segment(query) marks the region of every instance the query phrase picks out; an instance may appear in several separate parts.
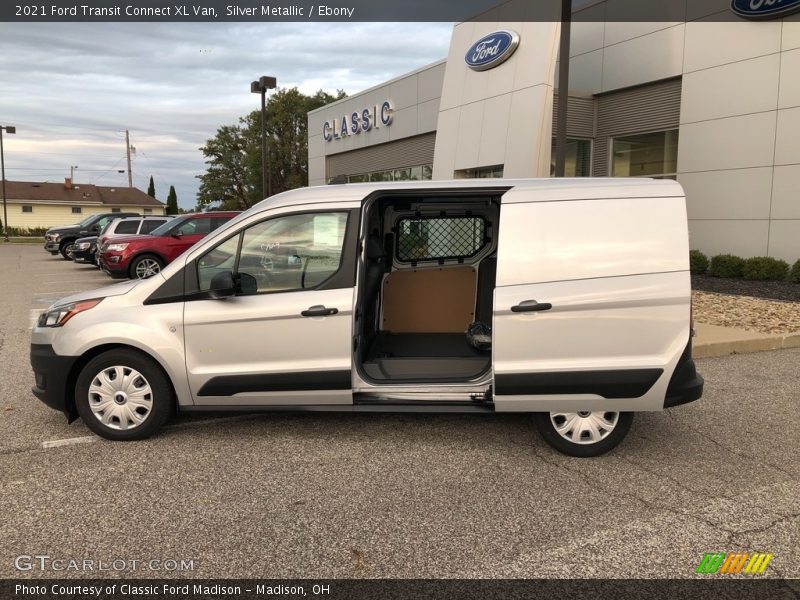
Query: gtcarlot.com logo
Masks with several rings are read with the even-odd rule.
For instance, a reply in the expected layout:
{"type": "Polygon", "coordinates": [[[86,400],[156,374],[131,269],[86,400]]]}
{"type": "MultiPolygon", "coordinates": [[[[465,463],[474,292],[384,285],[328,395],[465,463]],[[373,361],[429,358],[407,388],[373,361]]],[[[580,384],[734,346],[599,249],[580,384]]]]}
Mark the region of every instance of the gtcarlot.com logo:
{"type": "Polygon", "coordinates": [[[43,572],[47,571],[62,572],[114,572],[147,571],[172,572],[179,571],[193,571],[195,567],[195,561],[191,559],[125,559],[121,558],[105,559],[81,559],[53,557],[39,554],[40,555],[20,555],[15,558],[14,566],[17,571],[25,572],[36,571],[43,572]]]}
{"type": "Polygon", "coordinates": [[[768,553],[730,553],[718,552],[716,553],[706,553],[696,571],[699,574],[737,574],[741,573],[749,575],[760,575],[764,573],[768,565],[774,556],[768,553]]]}

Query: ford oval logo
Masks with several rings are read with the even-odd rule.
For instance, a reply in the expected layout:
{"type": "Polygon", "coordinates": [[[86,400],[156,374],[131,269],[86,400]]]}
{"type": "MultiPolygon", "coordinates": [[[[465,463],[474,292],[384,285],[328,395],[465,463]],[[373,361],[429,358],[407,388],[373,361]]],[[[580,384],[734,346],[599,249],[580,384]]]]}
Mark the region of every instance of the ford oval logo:
{"type": "Polygon", "coordinates": [[[483,71],[496,67],[508,59],[515,51],[519,43],[519,35],[511,30],[499,30],[483,37],[477,41],[470,47],[465,56],[465,62],[472,70],[483,71]]]}
{"type": "Polygon", "coordinates": [[[731,10],[741,17],[752,19],[766,19],[782,17],[792,13],[800,11],[800,0],[732,0],[731,5],[731,10]]]}

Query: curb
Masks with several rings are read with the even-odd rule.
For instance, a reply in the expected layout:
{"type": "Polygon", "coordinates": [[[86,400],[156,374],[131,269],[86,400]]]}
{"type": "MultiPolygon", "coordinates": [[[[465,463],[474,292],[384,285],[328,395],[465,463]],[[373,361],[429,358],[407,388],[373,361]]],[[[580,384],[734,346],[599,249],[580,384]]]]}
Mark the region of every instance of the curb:
{"type": "Polygon", "coordinates": [[[790,334],[775,334],[764,337],[743,340],[697,343],[693,344],[692,352],[693,358],[706,358],[726,356],[736,354],[751,353],[800,347],[800,332],[790,334]]]}

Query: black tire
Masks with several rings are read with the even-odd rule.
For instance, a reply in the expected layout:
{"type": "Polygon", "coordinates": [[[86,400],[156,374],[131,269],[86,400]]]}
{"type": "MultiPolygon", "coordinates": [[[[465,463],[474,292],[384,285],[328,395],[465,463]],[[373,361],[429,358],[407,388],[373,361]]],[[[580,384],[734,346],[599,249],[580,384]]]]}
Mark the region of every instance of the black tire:
{"type": "Polygon", "coordinates": [[[72,260],[71,256],[69,255],[69,251],[74,244],[75,240],[66,240],[61,243],[59,247],[59,251],[64,260],[72,260]]]}
{"type": "Polygon", "coordinates": [[[551,447],[564,454],[575,457],[593,457],[602,455],[614,449],[626,436],[632,425],[634,413],[630,412],[613,413],[613,411],[600,411],[604,414],[617,414],[618,418],[614,427],[605,437],[595,443],[579,443],[571,441],[559,434],[552,421],[549,413],[535,413],[534,418],[537,428],[544,439],[551,447]]]}
{"type": "Polygon", "coordinates": [[[152,254],[143,254],[136,257],[131,263],[129,270],[129,275],[130,279],[143,279],[148,277],[139,277],[137,274],[137,268],[146,261],[154,261],[158,266],[158,271],[152,274],[155,274],[164,268],[164,261],[157,256],[152,254]]]}
{"type": "MultiPolygon", "coordinates": [[[[114,349],[103,353],[92,359],[84,366],[77,380],[75,390],[75,400],[77,411],[88,428],[98,435],[110,440],[125,441],[145,439],[158,431],[167,421],[174,411],[175,400],[172,386],[167,376],[154,360],[138,351],[130,349],[114,349]],[[150,389],[150,409],[141,423],[132,425],[133,421],[126,418],[126,429],[121,429],[120,417],[111,416],[109,425],[102,422],[100,417],[89,404],[97,402],[96,407],[104,400],[98,395],[90,399],[90,385],[106,370],[110,374],[113,366],[137,371],[150,389]]],[[[118,404],[116,400],[110,406],[112,413],[118,404]]],[[[136,386],[138,380],[133,380],[130,384],[136,386]]]]}

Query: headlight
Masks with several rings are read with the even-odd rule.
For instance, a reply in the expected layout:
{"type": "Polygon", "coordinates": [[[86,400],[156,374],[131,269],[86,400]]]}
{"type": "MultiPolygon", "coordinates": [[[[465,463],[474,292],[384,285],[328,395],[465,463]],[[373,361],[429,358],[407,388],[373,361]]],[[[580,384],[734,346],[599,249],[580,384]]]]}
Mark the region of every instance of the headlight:
{"type": "Polygon", "coordinates": [[[110,244],[104,248],[104,250],[113,251],[121,251],[125,250],[128,246],[130,244],[124,243],[112,243],[114,244],[110,244]]]}
{"type": "Polygon", "coordinates": [[[44,312],[39,316],[38,323],[38,327],[58,327],[62,326],[70,319],[81,312],[94,308],[103,298],[98,299],[92,299],[57,307],[44,312]]]}
{"type": "Polygon", "coordinates": [[[88,242],[83,242],[78,244],[74,247],[78,250],[86,250],[90,247],[90,243],[88,242]]]}
{"type": "Polygon", "coordinates": [[[58,233],[49,234],[50,236],[51,241],[58,241],[60,237],[60,234],[58,233]]]}

